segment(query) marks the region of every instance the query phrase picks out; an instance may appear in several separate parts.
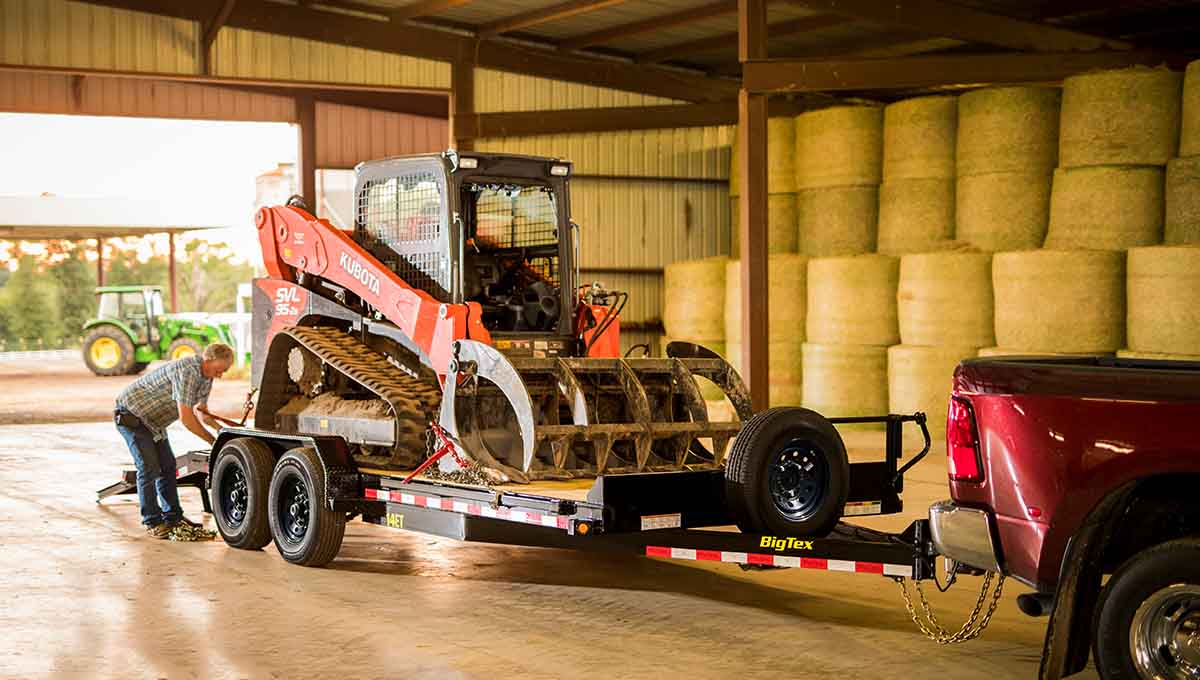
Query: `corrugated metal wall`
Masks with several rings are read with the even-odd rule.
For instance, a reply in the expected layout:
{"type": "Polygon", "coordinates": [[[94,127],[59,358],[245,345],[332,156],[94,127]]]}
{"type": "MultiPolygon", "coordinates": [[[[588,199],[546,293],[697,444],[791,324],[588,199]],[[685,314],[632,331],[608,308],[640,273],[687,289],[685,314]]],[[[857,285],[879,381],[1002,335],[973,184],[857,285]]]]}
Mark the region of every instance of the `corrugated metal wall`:
{"type": "Polygon", "coordinates": [[[444,120],[318,102],[316,107],[317,131],[316,163],[320,168],[349,169],[361,161],[398,155],[444,151],[448,144],[448,122],[444,120]]]}
{"type": "Polygon", "coordinates": [[[105,116],[132,116],[208,120],[292,122],[297,118],[293,98],[177,82],[169,82],[124,78],[83,77],[35,72],[0,71],[0,111],[105,116]]]}
{"type": "MultiPolygon", "coordinates": [[[[572,217],[582,228],[582,272],[584,281],[600,280],[609,288],[630,292],[630,299],[621,321],[635,328],[661,322],[663,299],[662,267],[671,262],[728,253],[731,227],[727,184],[733,128],[727,126],[481,139],[475,143],[478,150],[559,157],[574,161],[575,178],[572,182],[572,217]]],[[[487,112],[670,104],[672,100],[530,77],[476,69],[476,110],[487,112]]],[[[646,341],[659,353],[659,331],[630,330],[621,334],[624,349],[646,341]]]]}
{"type": "Polygon", "coordinates": [[[450,87],[450,65],[446,63],[240,29],[226,28],[220,31],[214,44],[213,61],[214,74],[218,76],[357,84],[394,87],[439,88],[445,89],[450,87]]]}
{"type": "MultiPolygon", "coordinates": [[[[61,0],[0,0],[0,64],[179,74],[199,74],[200,27],[196,22],[61,0]]],[[[225,27],[219,32],[214,46],[213,65],[217,76],[263,78],[424,88],[449,88],[450,65],[440,62],[225,27]]]]}

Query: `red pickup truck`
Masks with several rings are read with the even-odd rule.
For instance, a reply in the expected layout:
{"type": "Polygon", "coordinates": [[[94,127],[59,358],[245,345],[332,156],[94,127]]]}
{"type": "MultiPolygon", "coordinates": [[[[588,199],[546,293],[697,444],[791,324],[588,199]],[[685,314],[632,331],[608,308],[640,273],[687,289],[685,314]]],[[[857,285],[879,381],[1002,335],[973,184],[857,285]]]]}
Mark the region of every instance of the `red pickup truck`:
{"type": "Polygon", "coordinates": [[[1102,678],[1200,679],[1200,364],[1096,358],[1060,359],[998,358],[963,361],[954,376],[947,435],[951,499],[930,509],[931,530],[938,552],[968,567],[1005,573],[1035,590],[1018,598],[1026,614],[1051,614],[1040,677],[1057,678],[1083,670],[1091,650],[1102,678]]]}

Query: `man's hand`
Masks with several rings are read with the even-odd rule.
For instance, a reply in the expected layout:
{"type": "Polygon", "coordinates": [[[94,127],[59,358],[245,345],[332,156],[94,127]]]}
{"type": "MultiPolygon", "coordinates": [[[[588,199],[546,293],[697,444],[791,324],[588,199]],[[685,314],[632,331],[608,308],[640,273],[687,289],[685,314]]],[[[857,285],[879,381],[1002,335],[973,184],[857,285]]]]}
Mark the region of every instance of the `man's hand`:
{"type": "Polygon", "coordinates": [[[203,426],[198,418],[194,407],[185,405],[181,403],[177,405],[181,423],[191,432],[211,445],[215,442],[215,436],[211,433],[203,426]]]}

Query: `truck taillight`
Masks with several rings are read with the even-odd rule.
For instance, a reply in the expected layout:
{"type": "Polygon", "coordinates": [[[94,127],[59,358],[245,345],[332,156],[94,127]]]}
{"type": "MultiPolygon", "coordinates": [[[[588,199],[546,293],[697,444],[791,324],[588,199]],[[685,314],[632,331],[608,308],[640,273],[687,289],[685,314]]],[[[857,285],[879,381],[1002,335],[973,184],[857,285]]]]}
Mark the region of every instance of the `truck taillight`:
{"type": "Polygon", "coordinates": [[[951,397],[948,413],[946,436],[950,478],[957,481],[980,482],[983,478],[976,424],[973,411],[969,402],[957,397],[951,397]]]}

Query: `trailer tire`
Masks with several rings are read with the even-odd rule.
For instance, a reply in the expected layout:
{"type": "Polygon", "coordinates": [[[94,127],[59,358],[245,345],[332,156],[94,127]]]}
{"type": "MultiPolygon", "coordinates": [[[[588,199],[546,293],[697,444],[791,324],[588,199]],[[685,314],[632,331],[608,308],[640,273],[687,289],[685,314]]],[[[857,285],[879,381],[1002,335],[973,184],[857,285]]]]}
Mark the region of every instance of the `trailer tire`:
{"type": "Polygon", "coordinates": [[[259,550],[271,541],[267,510],[270,481],[275,463],[274,455],[267,445],[254,439],[242,437],[227,441],[217,454],[210,475],[210,499],[213,515],[219,532],[226,543],[236,549],[259,550]]]}
{"type": "Polygon", "coordinates": [[[1093,635],[1093,649],[1096,667],[1103,680],[1136,680],[1143,677],[1181,678],[1192,677],[1179,667],[1186,663],[1195,668],[1200,664],[1196,650],[1188,648],[1180,658],[1173,653],[1170,643],[1177,640],[1177,636],[1195,636],[1195,626],[1200,625],[1200,539],[1181,539],[1158,544],[1139,553],[1122,564],[1104,587],[1097,605],[1098,614],[1093,635]]]}
{"type": "Polygon", "coordinates": [[[849,463],[841,437],[829,421],[816,412],[801,408],[777,408],[760,413],[747,422],[733,444],[725,470],[726,502],[738,526],[746,533],[782,535],[823,536],[828,534],[841,518],[849,491],[849,463]]]}
{"type": "Polygon", "coordinates": [[[325,504],[326,494],[324,468],[315,450],[311,448],[296,448],[287,452],[276,465],[271,482],[268,506],[271,533],[279,553],[288,562],[304,566],[320,567],[334,559],[339,551],[345,533],[346,515],[329,509],[325,504]]]}

